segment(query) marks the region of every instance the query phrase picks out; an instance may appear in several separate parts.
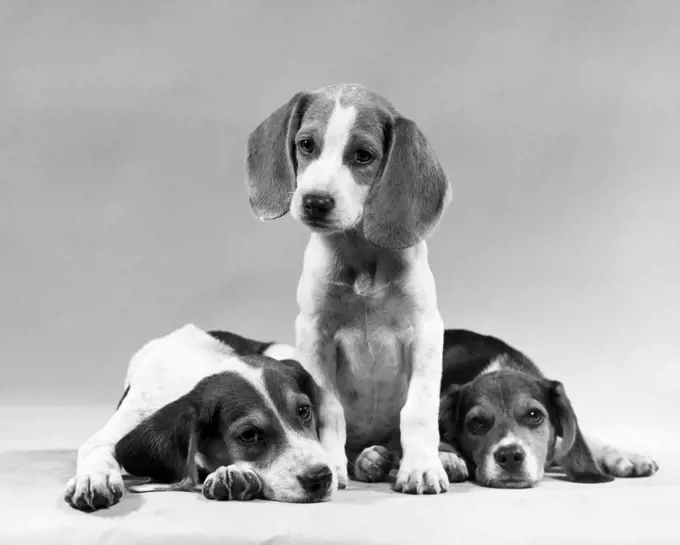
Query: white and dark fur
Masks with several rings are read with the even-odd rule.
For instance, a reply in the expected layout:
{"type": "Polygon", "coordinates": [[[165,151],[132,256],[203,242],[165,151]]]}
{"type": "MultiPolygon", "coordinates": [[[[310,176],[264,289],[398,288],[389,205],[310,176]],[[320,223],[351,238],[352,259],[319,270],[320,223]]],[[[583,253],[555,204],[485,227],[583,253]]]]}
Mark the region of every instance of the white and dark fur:
{"type": "Polygon", "coordinates": [[[376,450],[396,442],[400,463],[394,489],[407,493],[439,493],[448,490],[448,479],[438,455],[438,397],[442,368],[441,356],[444,327],[438,310],[434,277],[429,265],[425,239],[432,233],[450,200],[451,188],[431,146],[414,122],[401,115],[385,98],[358,85],[342,84],[296,94],[253,131],[247,142],[247,175],[250,203],[257,218],[271,221],[289,212],[311,230],[297,293],[296,346],[299,359],[321,386],[324,393],[320,411],[320,440],[331,457],[338,487],[347,486],[348,468],[359,480],[367,480],[361,471],[362,461],[374,459],[376,450]]]}
{"type": "Polygon", "coordinates": [[[250,499],[255,497],[292,502],[322,501],[330,497],[331,473],[328,457],[318,440],[317,417],[319,391],[311,376],[292,358],[293,348],[283,344],[257,342],[228,332],[205,332],[189,324],[166,336],[150,341],[131,358],[125,382],[125,392],[116,411],[104,427],[87,440],[79,449],[76,475],[67,484],[65,499],[74,508],[89,511],[108,507],[118,502],[125,490],[121,466],[134,475],[153,478],[157,483],[137,486],[136,491],[166,489],[189,490],[204,479],[203,492],[210,499],[250,499]],[[251,437],[242,437],[254,433],[267,437],[267,443],[250,444],[251,437]],[[304,406],[309,406],[310,414],[296,413],[304,406]],[[273,360],[268,354],[278,354],[282,361],[273,360]]]}
{"type": "Polygon", "coordinates": [[[571,480],[585,482],[606,482],[615,477],[643,477],[653,475],[658,469],[657,462],[646,456],[624,451],[585,437],[579,427],[575,412],[562,384],[558,381],[549,380],[527,356],[497,338],[463,330],[447,330],[444,337],[443,370],[440,415],[440,431],[443,443],[441,458],[452,480],[465,480],[468,476],[481,485],[502,488],[522,488],[536,486],[543,477],[545,468],[554,465],[560,466],[571,480]]]}

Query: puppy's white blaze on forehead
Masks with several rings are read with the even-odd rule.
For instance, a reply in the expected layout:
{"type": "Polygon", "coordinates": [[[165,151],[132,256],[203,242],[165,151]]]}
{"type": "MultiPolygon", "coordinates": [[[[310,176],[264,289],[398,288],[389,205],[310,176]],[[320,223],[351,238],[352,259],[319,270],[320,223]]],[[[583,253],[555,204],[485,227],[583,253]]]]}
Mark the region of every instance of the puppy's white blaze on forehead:
{"type": "Polygon", "coordinates": [[[316,192],[329,194],[335,200],[335,207],[329,218],[332,228],[342,230],[350,229],[358,223],[363,212],[363,203],[366,197],[368,188],[357,184],[351,169],[343,163],[346,148],[356,121],[357,111],[354,106],[343,106],[337,100],[329,117],[321,146],[321,154],[302,171],[297,180],[297,188],[294,194],[291,206],[291,214],[296,219],[301,219],[301,206],[303,195],[316,192]]]}
{"type": "Polygon", "coordinates": [[[345,107],[341,105],[339,101],[336,101],[334,108],[329,119],[326,131],[324,137],[322,152],[320,158],[330,159],[342,162],[343,153],[349,139],[351,130],[355,123],[356,117],[356,108],[352,106],[345,107]]]}
{"type": "Polygon", "coordinates": [[[354,107],[344,108],[337,101],[329,118],[321,147],[321,155],[308,166],[298,181],[298,185],[305,189],[312,189],[333,191],[333,184],[343,168],[342,159],[356,116],[356,111],[354,107]]]}
{"type": "Polygon", "coordinates": [[[254,367],[238,359],[235,359],[229,363],[229,370],[237,373],[243,378],[248,381],[253,388],[261,395],[264,400],[267,407],[278,417],[278,412],[275,405],[269,395],[264,382],[262,370],[263,369],[254,367]]]}
{"type": "Polygon", "coordinates": [[[356,109],[352,107],[342,107],[339,102],[336,102],[329,118],[325,133],[323,137],[321,155],[309,165],[298,180],[298,185],[301,189],[310,190],[323,190],[334,194],[342,188],[337,187],[341,182],[343,171],[351,177],[348,170],[343,164],[344,151],[350,137],[350,133],[356,118],[356,109]]]}
{"type": "Polygon", "coordinates": [[[483,371],[479,374],[481,375],[494,372],[503,370],[505,367],[505,363],[507,359],[507,355],[500,355],[492,360],[487,367],[483,369],[483,371]]]}

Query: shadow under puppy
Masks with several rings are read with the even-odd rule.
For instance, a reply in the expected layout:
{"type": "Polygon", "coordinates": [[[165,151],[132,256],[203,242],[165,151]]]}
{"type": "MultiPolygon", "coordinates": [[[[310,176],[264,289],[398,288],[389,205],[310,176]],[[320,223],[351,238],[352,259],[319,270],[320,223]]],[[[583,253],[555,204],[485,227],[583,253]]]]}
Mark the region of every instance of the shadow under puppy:
{"type": "Polygon", "coordinates": [[[203,494],[207,499],[226,500],[247,500],[259,498],[293,502],[313,502],[327,500],[331,494],[332,471],[323,461],[324,456],[318,437],[316,408],[318,403],[317,386],[309,375],[295,359],[278,361],[264,356],[250,356],[242,359],[246,364],[259,372],[260,380],[231,371],[214,374],[203,379],[189,392],[153,413],[123,437],[115,446],[115,459],[126,471],[135,476],[150,478],[155,482],[127,487],[134,493],[163,490],[193,490],[201,481],[203,494]]]}
{"type": "Polygon", "coordinates": [[[616,477],[637,477],[650,476],[658,470],[658,465],[649,457],[623,452],[606,445],[590,446],[579,428],[576,414],[561,382],[547,379],[529,358],[498,339],[463,330],[446,330],[440,413],[440,455],[451,480],[465,480],[469,474],[480,485],[501,488],[523,488],[536,486],[543,477],[545,468],[555,464],[560,466],[570,480],[584,482],[607,482],[616,477]]]}

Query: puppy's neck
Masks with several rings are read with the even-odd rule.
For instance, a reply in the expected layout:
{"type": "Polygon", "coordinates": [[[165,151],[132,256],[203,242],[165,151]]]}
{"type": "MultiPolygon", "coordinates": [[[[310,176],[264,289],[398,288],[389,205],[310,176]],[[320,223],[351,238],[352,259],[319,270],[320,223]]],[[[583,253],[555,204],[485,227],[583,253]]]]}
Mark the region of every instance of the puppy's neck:
{"type": "Polygon", "coordinates": [[[341,269],[355,277],[361,277],[373,281],[378,275],[384,278],[393,279],[399,277],[419,259],[426,258],[427,250],[424,241],[410,248],[399,250],[393,250],[377,247],[366,240],[361,233],[355,230],[326,234],[314,233],[312,237],[317,237],[320,244],[334,256],[335,260],[341,269]]]}

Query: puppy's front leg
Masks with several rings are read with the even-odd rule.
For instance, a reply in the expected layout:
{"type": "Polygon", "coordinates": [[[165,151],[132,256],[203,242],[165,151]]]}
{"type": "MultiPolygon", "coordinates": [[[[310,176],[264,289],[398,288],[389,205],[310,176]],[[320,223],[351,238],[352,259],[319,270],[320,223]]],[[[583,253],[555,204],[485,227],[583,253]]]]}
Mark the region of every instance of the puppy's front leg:
{"type": "Polygon", "coordinates": [[[407,398],[401,413],[400,427],[403,456],[394,486],[396,491],[412,494],[433,494],[447,492],[449,479],[440,459],[438,420],[440,383],[442,374],[442,361],[444,326],[439,312],[435,311],[426,316],[417,316],[414,322],[414,338],[411,348],[411,374],[407,398]]]}
{"type": "Polygon", "coordinates": [[[336,385],[337,359],[337,346],[330,333],[322,329],[318,319],[301,313],[296,320],[296,350],[302,364],[317,383],[321,391],[321,399],[319,405],[319,433],[322,446],[330,458],[334,475],[333,488],[346,488],[348,482],[347,459],[345,450],[346,438],[346,424],[343,407],[340,401],[336,385]]]}
{"type": "Polygon", "coordinates": [[[118,502],[124,493],[124,485],[121,473],[121,469],[114,456],[114,450],[116,443],[142,420],[142,414],[132,406],[127,397],[104,427],[94,434],[79,448],[78,452],[76,476],[69,480],[67,484],[64,499],[74,508],[87,511],[92,511],[108,507],[118,502]]]}
{"type": "Polygon", "coordinates": [[[448,477],[450,483],[466,481],[469,477],[469,472],[465,461],[456,448],[444,442],[440,442],[439,449],[439,456],[448,477]]]}
{"type": "Polygon", "coordinates": [[[207,499],[223,501],[233,500],[244,501],[261,498],[263,493],[263,484],[261,478],[251,468],[246,465],[233,464],[228,466],[222,466],[206,477],[202,489],[203,494],[207,499]]]}

